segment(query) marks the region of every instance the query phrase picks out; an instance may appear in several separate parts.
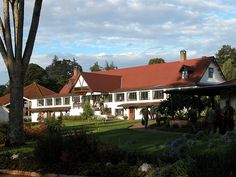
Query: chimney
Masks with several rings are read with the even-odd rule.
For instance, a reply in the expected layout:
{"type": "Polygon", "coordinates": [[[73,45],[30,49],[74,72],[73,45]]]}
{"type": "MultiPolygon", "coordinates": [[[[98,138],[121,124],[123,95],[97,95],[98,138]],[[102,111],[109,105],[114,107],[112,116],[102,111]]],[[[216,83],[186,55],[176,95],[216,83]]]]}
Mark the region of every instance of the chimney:
{"type": "Polygon", "coordinates": [[[73,76],[77,76],[80,72],[77,66],[74,66],[73,72],[73,76]]]}
{"type": "Polygon", "coordinates": [[[187,60],[187,54],[186,50],[181,50],[180,53],[180,60],[181,62],[187,60]]]}

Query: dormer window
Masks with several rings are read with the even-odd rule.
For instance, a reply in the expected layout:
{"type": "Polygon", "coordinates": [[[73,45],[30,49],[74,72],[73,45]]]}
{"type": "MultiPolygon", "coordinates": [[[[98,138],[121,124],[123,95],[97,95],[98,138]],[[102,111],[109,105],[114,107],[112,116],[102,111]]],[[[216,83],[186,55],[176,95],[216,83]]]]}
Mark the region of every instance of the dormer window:
{"type": "Polygon", "coordinates": [[[182,73],[182,79],[188,79],[189,73],[188,69],[187,68],[183,68],[182,73]]]}
{"type": "Polygon", "coordinates": [[[181,78],[184,79],[188,79],[190,75],[190,74],[194,72],[194,68],[190,67],[192,66],[183,65],[182,66],[179,71],[181,74],[181,78]]]}

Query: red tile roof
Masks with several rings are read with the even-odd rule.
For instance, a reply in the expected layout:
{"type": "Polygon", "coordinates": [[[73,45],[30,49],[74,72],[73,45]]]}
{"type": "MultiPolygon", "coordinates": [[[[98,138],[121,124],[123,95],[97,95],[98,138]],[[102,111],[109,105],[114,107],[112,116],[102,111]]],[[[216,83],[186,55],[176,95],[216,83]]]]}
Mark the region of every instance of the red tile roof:
{"type": "Polygon", "coordinates": [[[87,83],[89,87],[92,91],[101,92],[109,92],[120,89],[121,87],[121,76],[113,76],[104,74],[96,73],[90,72],[92,73],[84,72],[82,73],[81,73],[83,78],[84,78],[87,83]]]}
{"type": "MultiPolygon", "coordinates": [[[[29,85],[24,87],[24,97],[29,99],[33,99],[43,97],[49,95],[56,94],[56,93],[48,89],[47,88],[36,83],[33,83],[29,85]]],[[[7,95],[0,97],[0,105],[4,105],[10,102],[10,94],[7,94],[7,95]]]]}
{"type": "Polygon", "coordinates": [[[201,58],[193,59],[182,61],[171,62],[165,63],[148,65],[135,67],[127,68],[105,71],[94,72],[90,73],[86,72],[82,72],[77,77],[73,76],[69,82],[71,84],[66,84],[60,92],[60,94],[69,94],[76,83],[80,75],[82,75],[92,91],[107,92],[111,92],[131,90],[144,89],[165,88],[169,87],[184,86],[194,86],[199,84],[199,82],[203,76],[211,62],[214,62],[214,57],[203,57],[201,58]],[[188,79],[182,79],[180,70],[184,67],[191,68],[191,70],[188,79]]]}
{"type": "MultiPolygon", "coordinates": [[[[173,62],[157,64],[141,66],[137,67],[128,68],[96,72],[103,74],[117,76],[121,76],[122,78],[121,90],[143,89],[148,88],[160,88],[164,87],[185,86],[196,85],[201,79],[206,70],[210,63],[214,61],[214,57],[202,57],[204,58],[192,59],[190,60],[173,62]],[[192,69],[188,79],[183,80],[181,77],[181,73],[180,71],[183,65],[187,66],[192,69]]],[[[109,85],[109,83],[106,84],[109,85]]]]}

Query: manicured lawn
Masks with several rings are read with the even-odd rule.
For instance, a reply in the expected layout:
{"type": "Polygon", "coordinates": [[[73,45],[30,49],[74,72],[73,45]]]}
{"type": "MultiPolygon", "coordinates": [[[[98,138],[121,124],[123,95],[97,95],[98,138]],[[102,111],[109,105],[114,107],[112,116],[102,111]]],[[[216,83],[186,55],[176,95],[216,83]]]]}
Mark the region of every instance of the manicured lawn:
{"type": "Polygon", "coordinates": [[[64,122],[66,126],[64,130],[72,130],[83,129],[87,131],[92,132],[98,135],[101,140],[107,143],[115,144],[124,150],[141,152],[148,153],[153,153],[160,152],[164,148],[163,144],[167,141],[172,140],[180,136],[180,134],[172,132],[171,133],[158,131],[147,129],[138,129],[140,130],[132,129],[127,129],[132,125],[140,121],[128,121],[114,120],[105,122],[101,121],[82,121],[84,122],[72,121],[67,120],[64,122]]]}
{"type": "MultiPolygon", "coordinates": [[[[147,153],[156,153],[161,151],[164,147],[164,143],[167,141],[172,140],[180,136],[180,134],[172,132],[157,131],[149,129],[129,129],[129,127],[139,122],[140,121],[131,121],[113,120],[104,122],[100,120],[80,121],[66,120],[64,122],[65,127],[63,128],[63,132],[72,131],[84,130],[87,132],[91,132],[96,134],[100,139],[106,143],[109,143],[117,145],[124,150],[131,151],[147,153]]],[[[4,145],[0,145],[0,154],[4,153],[8,151],[16,152],[29,153],[33,152],[33,147],[35,143],[34,141],[29,141],[31,142],[26,142],[26,145],[13,149],[4,147],[4,145]]]]}

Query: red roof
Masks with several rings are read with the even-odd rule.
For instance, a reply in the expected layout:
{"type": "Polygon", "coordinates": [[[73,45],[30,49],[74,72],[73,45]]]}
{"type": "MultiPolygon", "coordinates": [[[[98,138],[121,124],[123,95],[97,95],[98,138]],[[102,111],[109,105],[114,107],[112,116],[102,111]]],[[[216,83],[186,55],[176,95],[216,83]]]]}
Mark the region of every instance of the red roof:
{"type": "Polygon", "coordinates": [[[80,75],[82,75],[87,83],[89,87],[92,91],[106,92],[110,92],[130,90],[145,89],[160,88],[164,88],[180,86],[182,87],[187,86],[193,86],[198,85],[200,81],[207,69],[210,63],[214,61],[214,57],[204,57],[200,58],[188,60],[172,62],[157,64],[147,65],[135,67],[119,69],[112,70],[106,71],[93,72],[89,73],[87,72],[83,72],[76,78],[71,78],[70,84],[66,84],[60,92],[60,94],[69,94],[72,89],[76,83],[80,75]],[[190,68],[189,77],[188,79],[181,79],[181,69],[184,67],[190,68]]]}
{"type": "Polygon", "coordinates": [[[87,83],[90,89],[94,91],[101,92],[110,92],[121,88],[121,76],[113,76],[104,74],[96,73],[90,72],[92,73],[84,72],[82,73],[81,73],[83,77],[87,83]]]}
{"type": "MultiPolygon", "coordinates": [[[[48,89],[47,88],[36,83],[33,83],[29,85],[24,87],[24,97],[29,99],[33,99],[43,97],[49,95],[56,94],[56,93],[48,89]]],[[[0,97],[0,105],[4,105],[10,102],[10,94],[7,94],[7,95],[0,97]]]]}
{"type": "MultiPolygon", "coordinates": [[[[182,61],[173,62],[157,64],[141,66],[137,67],[128,68],[97,72],[97,73],[116,76],[121,76],[122,78],[121,90],[143,89],[148,88],[161,88],[165,87],[184,86],[196,85],[201,79],[207,68],[212,61],[214,61],[214,57],[204,57],[202,58],[194,59],[182,61]],[[180,71],[183,65],[191,68],[191,73],[188,79],[182,79],[180,71]]],[[[106,84],[109,85],[109,83],[106,84]]]]}

